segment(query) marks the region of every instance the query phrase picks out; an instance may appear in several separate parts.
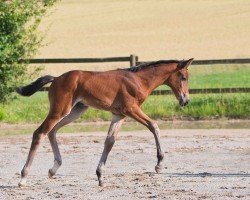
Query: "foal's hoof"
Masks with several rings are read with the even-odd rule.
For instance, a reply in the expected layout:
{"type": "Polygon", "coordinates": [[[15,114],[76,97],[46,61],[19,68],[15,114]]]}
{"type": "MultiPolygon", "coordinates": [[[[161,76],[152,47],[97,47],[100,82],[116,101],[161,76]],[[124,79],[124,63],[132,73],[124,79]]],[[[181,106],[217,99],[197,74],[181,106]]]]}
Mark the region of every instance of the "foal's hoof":
{"type": "Polygon", "coordinates": [[[51,178],[56,174],[52,172],[52,169],[49,169],[48,173],[48,177],[51,178]]]}
{"type": "Polygon", "coordinates": [[[162,166],[160,165],[156,165],[155,168],[156,173],[160,173],[162,170],[162,166]]]}
{"type": "Polygon", "coordinates": [[[21,189],[21,187],[26,187],[27,185],[26,180],[21,180],[18,184],[18,185],[21,189]]]}
{"type": "Polygon", "coordinates": [[[104,182],[103,181],[99,181],[99,185],[100,187],[104,187],[104,182]]]}
{"type": "Polygon", "coordinates": [[[26,187],[27,185],[28,184],[24,183],[19,182],[18,185],[18,187],[23,188],[21,187],[26,187]]]}

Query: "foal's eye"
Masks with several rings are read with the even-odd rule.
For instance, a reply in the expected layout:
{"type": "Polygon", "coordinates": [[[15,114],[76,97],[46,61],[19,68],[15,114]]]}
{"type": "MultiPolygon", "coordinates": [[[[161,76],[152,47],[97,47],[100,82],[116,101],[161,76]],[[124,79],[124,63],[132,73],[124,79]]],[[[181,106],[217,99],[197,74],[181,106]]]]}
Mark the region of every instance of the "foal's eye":
{"type": "Polygon", "coordinates": [[[182,77],[181,80],[182,81],[186,81],[187,80],[186,77],[182,77]]]}

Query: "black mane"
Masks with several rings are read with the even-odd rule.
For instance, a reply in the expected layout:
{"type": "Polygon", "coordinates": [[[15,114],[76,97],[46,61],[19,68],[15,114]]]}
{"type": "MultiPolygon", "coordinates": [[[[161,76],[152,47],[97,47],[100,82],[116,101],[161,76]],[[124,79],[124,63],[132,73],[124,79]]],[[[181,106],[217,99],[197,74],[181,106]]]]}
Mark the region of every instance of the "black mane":
{"type": "Polygon", "coordinates": [[[146,62],[142,63],[136,66],[133,66],[129,68],[123,69],[125,70],[133,72],[136,72],[151,66],[156,66],[160,64],[167,64],[174,63],[178,63],[181,61],[175,60],[158,60],[160,61],[146,62]]]}

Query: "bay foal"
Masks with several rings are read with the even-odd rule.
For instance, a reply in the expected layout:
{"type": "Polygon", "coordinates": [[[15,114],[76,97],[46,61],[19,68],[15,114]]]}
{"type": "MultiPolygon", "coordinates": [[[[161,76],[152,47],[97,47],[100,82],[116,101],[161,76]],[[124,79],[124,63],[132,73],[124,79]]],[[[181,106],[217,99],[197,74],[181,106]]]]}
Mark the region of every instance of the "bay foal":
{"type": "Polygon", "coordinates": [[[89,106],[99,109],[110,111],[113,115],[111,124],[104,145],[104,149],[101,158],[97,167],[96,172],[100,186],[103,186],[103,166],[105,165],[108,155],[112,148],[115,142],[119,128],[127,115],[145,126],[153,133],[156,144],[158,161],[155,169],[157,173],[162,169],[161,163],[164,156],[160,142],[160,133],[157,124],[152,120],[142,111],[140,107],[145,100],[156,87],[165,84],[171,87],[181,106],[187,105],[189,100],[188,81],[188,66],[192,63],[193,59],[181,61],[159,61],[142,64],[132,68],[115,70],[103,72],[79,71],[70,71],[58,77],[48,76],[41,77],[29,85],[17,89],[18,93],[24,96],[29,96],[33,94],[46,84],[52,82],[48,93],[50,104],[50,109],[48,115],[44,121],[33,134],[33,138],[27,160],[21,172],[21,179],[19,186],[26,186],[26,179],[36,152],[39,145],[47,134],[54,153],[54,164],[48,173],[50,178],[54,175],[62,163],[62,161],[56,138],[56,132],[63,126],[77,119],[86,111],[89,106]]]}

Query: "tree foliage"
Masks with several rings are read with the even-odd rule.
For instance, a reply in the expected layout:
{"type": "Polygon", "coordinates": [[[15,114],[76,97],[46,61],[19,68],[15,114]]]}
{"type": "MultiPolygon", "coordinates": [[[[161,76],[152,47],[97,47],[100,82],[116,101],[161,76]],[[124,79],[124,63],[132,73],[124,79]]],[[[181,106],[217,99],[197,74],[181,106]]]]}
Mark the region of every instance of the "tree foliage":
{"type": "Polygon", "coordinates": [[[0,102],[5,102],[9,97],[11,93],[17,85],[21,84],[31,74],[35,72],[38,68],[34,67],[32,71],[27,71],[27,62],[21,62],[21,60],[29,59],[33,57],[36,53],[41,44],[44,35],[39,32],[38,27],[43,17],[47,11],[57,0],[17,0],[5,1],[1,0],[0,3],[0,102]]]}

